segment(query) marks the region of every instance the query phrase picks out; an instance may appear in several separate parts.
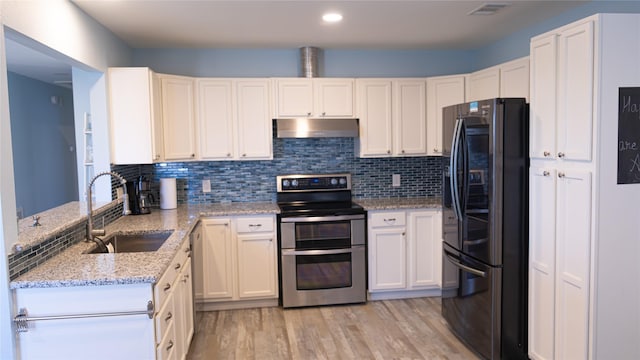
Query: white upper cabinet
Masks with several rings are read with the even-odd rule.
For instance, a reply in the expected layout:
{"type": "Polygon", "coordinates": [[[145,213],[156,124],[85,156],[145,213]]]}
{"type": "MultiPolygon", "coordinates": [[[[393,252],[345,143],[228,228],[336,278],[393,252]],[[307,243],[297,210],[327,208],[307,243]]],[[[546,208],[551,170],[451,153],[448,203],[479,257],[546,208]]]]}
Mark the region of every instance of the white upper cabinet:
{"type": "Polygon", "coordinates": [[[211,79],[197,79],[197,117],[199,141],[199,158],[205,160],[233,160],[272,159],[272,131],[270,113],[270,84],[268,79],[211,79]]]}
{"type": "Polygon", "coordinates": [[[163,159],[163,144],[160,84],[157,76],[148,68],[109,68],[107,81],[108,85],[108,92],[111,146],[111,163],[116,164],[149,164],[163,159]]]}
{"type": "Polygon", "coordinates": [[[392,81],[388,79],[358,79],[356,82],[357,104],[357,112],[359,119],[359,134],[360,156],[390,156],[392,147],[392,81]]]}
{"type": "Polygon", "coordinates": [[[350,118],[354,117],[354,79],[332,78],[283,78],[275,80],[276,96],[276,106],[275,113],[276,117],[309,117],[350,118]]]}
{"type": "Polygon", "coordinates": [[[492,67],[475,72],[469,75],[468,92],[467,101],[475,101],[500,97],[500,70],[499,66],[492,67]]]}
{"type": "Polygon", "coordinates": [[[525,57],[523,58],[517,59],[500,65],[500,97],[521,97],[527,99],[527,103],[529,100],[529,86],[530,72],[529,57],[525,57]]]}
{"type": "Polygon", "coordinates": [[[555,158],[556,154],[556,82],[557,34],[551,34],[532,40],[530,47],[531,70],[530,89],[531,102],[530,107],[530,157],[539,159],[550,158],[555,158]]]}
{"type": "Polygon", "coordinates": [[[233,84],[232,80],[228,79],[196,79],[197,93],[197,110],[199,145],[199,154],[201,159],[229,159],[233,157],[235,145],[234,138],[234,121],[233,84]]]}
{"type": "Polygon", "coordinates": [[[196,159],[195,128],[194,89],[194,78],[169,75],[160,75],[162,87],[162,113],[164,136],[164,157],[166,161],[185,160],[192,160],[196,159]]]}
{"type": "Polygon", "coordinates": [[[594,48],[593,22],[585,22],[562,31],[537,38],[531,41],[531,83],[530,130],[531,136],[530,157],[538,159],[555,159],[592,161],[593,125],[594,48]]]}
{"type": "Polygon", "coordinates": [[[236,107],[237,133],[237,147],[236,155],[240,160],[269,159],[273,159],[273,154],[272,145],[273,139],[272,120],[270,116],[270,82],[266,79],[242,79],[235,81],[236,107]]]}
{"type": "Polygon", "coordinates": [[[422,156],[426,155],[427,150],[426,133],[426,81],[423,79],[405,79],[394,81],[393,87],[395,139],[394,140],[394,155],[409,156],[413,155],[422,156]]]}
{"type": "Polygon", "coordinates": [[[426,106],[427,110],[427,154],[433,156],[438,156],[442,155],[442,124],[443,120],[442,109],[447,106],[459,104],[465,102],[465,75],[434,77],[427,78],[427,102],[426,106]]]}
{"type": "Polygon", "coordinates": [[[356,83],[357,103],[357,114],[360,121],[359,151],[360,157],[415,156],[426,156],[427,152],[426,133],[426,79],[357,79],[356,83]]]}

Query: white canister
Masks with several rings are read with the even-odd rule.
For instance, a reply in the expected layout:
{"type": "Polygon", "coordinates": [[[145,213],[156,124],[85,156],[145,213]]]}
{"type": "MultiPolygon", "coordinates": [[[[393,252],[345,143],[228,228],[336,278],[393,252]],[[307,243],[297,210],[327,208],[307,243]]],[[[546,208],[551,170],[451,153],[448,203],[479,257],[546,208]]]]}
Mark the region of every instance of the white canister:
{"type": "Polygon", "coordinates": [[[177,208],[177,193],[176,178],[160,178],[160,209],[173,209],[177,208]]]}

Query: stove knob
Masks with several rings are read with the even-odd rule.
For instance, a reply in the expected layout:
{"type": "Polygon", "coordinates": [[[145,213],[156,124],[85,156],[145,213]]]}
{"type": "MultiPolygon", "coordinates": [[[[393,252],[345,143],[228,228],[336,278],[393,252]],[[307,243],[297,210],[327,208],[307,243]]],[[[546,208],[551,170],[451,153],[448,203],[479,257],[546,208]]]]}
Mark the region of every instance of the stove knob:
{"type": "Polygon", "coordinates": [[[298,180],[295,180],[295,179],[291,181],[291,185],[294,187],[297,187],[298,185],[298,180]]]}
{"type": "Polygon", "coordinates": [[[290,184],[289,180],[284,179],[282,183],[283,187],[288,187],[290,184]]]}
{"type": "Polygon", "coordinates": [[[338,180],[334,178],[333,177],[330,181],[332,186],[333,185],[334,186],[338,184],[338,180]]]}
{"type": "Polygon", "coordinates": [[[340,182],[341,185],[345,185],[346,183],[346,179],[344,178],[340,178],[339,182],[340,182]]]}

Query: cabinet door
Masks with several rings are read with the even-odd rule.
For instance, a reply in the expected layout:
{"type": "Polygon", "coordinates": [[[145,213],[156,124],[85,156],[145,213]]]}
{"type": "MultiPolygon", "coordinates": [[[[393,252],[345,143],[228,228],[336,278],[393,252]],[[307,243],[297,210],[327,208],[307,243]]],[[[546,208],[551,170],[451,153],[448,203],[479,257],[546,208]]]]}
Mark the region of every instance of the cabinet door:
{"type": "Polygon", "coordinates": [[[195,127],[193,85],[193,81],[191,78],[168,76],[161,76],[162,90],[162,97],[164,141],[164,154],[166,160],[190,160],[195,158],[195,127]]]}
{"type": "Polygon", "coordinates": [[[160,97],[154,97],[154,90],[160,88],[153,81],[154,74],[147,68],[108,68],[108,77],[109,113],[111,148],[111,162],[115,164],[150,164],[159,157],[161,147],[156,149],[156,134],[161,132],[161,127],[157,127],[156,118],[161,119],[156,104],[160,104],[160,97]]]}
{"type": "Polygon", "coordinates": [[[354,116],[354,79],[313,79],[314,83],[314,92],[316,107],[315,112],[316,116],[325,117],[346,117],[350,118],[354,116]]]}
{"type": "Polygon", "coordinates": [[[234,276],[235,260],[235,254],[231,232],[229,219],[204,219],[202,222],[202,237],[200,242],[194,242],[194,251],[196,262],[194,278],[196,299],[202,300],[211,299],[232,299],[234,292],[233,282],[234,276]]]}
{"type": "Polygon", "coordinates": [[[238,297],[241,299],[248,299],[258,297],[277,297],[277,280],[275,234],[271,232],[249,234],[245,233],[237,234],[238,258],[238,297]]]}
{"type": "Polygon", "coordinates": [[[581,160],[588,161],[592,160],[593,122],[593,97],[594,75],[594,45],[593,22],[589,21],[578,25],[562,32],[559,37],[558,49],[559,67],[558,72],[559,76],[558,81],[558,157],[563,157],[569,160],[581,160]]]}
{"type": "Polygon", "coordinates": [[[175,329],[176,346],[175,351],[177,359],[185,359],[188,352],[190,343],[194,333],[193,310],[192,294],[191,265],[191,260],[189,257],[184,263],[176,282],[176,289],[174,294],[175,312],[176,316],[175,329]]]}
{"type": "Polygon", "coordinates": [[[493,67],[472,73],[469,77],[469,99],[466,101],[474,101],[495,98],[500,96],[500,72],[499,67],[493,67]]]}
{"type": "Polygon", "coordinates": [[[500,97],[521,97],[526,98],[528,103],[529,95],[529,84],[530,74],[529,57],[523,58],[508,62],[500,65],[500,97]]]}
{"type": "Polygon", "coordinates": [[[356,80],[357,96],[357,114],[360,120],[359,125],[360,156],[390,156],[392,149],[392,81],[383,79],[369,79],[361,80],[356,80]]]}
{"type": "Polygon", "coordinates": [[[425,156],[427,152],[426,135],[426,82],[423,78],[418,80],[398,80],[394,82],[393,92],[394,106],[394,115],[393,120],[395,124],[395,154],[403,156],[408,155],[420,155],[425,156]]]}
{"type": "Polygon", "coordinates": [[[236,101],[238,132],[238,158],[242,160],[245,159],[273,159],[272,142],[272,121],[270,115],[270,108],[269,81],[261,79],[236,80],[236,101]]]}
{"type": "Polygon", "coordinates": [[[529,307],[528,315],[529,321],[529,356],[533,359],[553,359],[554,353],[554,320],[555,278],[556,204],[556,169],[532,166],[529,173],[530,185],[529,208],[530,219],[529,236],[529,307]]]}
{"type": "Polygon", "coordinates": [[[409,242],[408,254],[409,282],[409,288],[437,287],[441,282],[442,237],[440,212],[434,211],[408,211],[408,227],[407,231],[409,242]]]}
{"type": "Polygon", "coordinates": [[[557,35],[553,34],[532,41],[530,45],[530,65],[531,69],[530,86],[530,157],[540,159],[549,158],[553,159],[556,155],[556,111],[557,53],[557,35]]]}
{"type": "Polygon", "coordinates": [[[588,358],[589,322],[589,291],[592,203],[591,173],[586,171],[570,170],[558,170],[557,179],[557,209],[556,252],[557,257],[555,315],[556,345],[555,359],[584,359],[588,358]]]}
{"type": "Polygon", "coordinates": [[[442,154],[442,120],[442,109],[447,106],[463,103],[465,102],[465,76],[448,76],[444,77],[427,78],[427,102],[426,106],[427,112],[427,147],[428,155],[439,156],[442,154]]]}
{"type": "Polygon", "coordinates": [[[197,89],[197,97],[199,144],[199,158],[204,160],[221,159],[231,159],[234,155],[234,136],[233,125],[234,121],[233,88],[232,80],[204,79],[200,79],[196,81],[197,89]]]}
{"type": "Polygon", "coordinates": [[[392,227],[390,228],[372,229],[369,233],[370,237],[368,241],[369,261],[369,288],[371,291],[380,290],[400,290],[405,289],[407,285],[406,276],[406,252],[405,227],[392,227]]]}
{"type": "Polygon", "coordinates": [[[277,105],[276,114],[280,117],[307,117],[313,115],[313,85],[311,79],[301,78],[303,79],[282,79],[276,80],[277,96],[277,105]]]}

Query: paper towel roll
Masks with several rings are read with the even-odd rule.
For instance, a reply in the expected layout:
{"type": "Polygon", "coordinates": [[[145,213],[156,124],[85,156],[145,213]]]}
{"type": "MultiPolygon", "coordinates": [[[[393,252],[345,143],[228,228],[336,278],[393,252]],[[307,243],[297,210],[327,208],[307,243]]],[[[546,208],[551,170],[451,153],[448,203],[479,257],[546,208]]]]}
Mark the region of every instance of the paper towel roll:
{"type": "Polygon", "coordinates": [[[177,208],[177,195],[176,178],[160,178],[160,209],[173,209],[177,208]]]}

